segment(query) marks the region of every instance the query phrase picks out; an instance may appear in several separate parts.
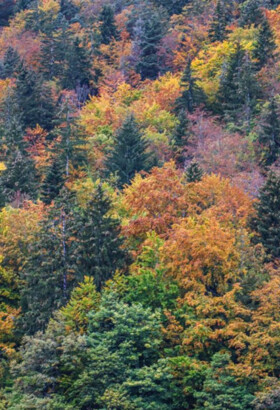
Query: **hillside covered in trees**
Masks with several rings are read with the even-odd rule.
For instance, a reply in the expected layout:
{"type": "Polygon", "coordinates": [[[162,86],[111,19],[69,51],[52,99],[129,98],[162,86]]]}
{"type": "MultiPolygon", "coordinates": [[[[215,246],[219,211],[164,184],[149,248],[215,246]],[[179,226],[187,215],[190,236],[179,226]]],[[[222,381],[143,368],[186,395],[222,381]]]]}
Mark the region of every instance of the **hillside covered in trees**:
{"type": "Polygon", "coordinates": [[[280,410],[280,20],[280,0],[0,0],[0,410],[41,410],[280,410]]]}

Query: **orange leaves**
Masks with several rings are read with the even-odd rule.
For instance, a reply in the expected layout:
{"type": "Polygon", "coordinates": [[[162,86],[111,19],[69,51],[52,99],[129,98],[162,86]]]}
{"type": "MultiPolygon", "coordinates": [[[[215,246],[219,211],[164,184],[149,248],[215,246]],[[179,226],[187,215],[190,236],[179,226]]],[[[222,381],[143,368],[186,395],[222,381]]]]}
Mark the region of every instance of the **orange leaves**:
{"type": "Polygon", "coordinates": [[[46,141],[47,133],[38,125],[33,129],[28,128],[24,137],[24,141],[29,145],[26,150],[30,155],[30,156],[35,162],[36,167],[39,168],[47,166],[48,161],[49,157],[49,153],[46,150],[46,141]]]}
{"type": "Polygon", "coordinates": [[[124,228],[124,233],[128,236],[138,236],[144,235],[151,231],[155,231],[159,234],[165,235],[175,221],[185,213],[184,190],[183,179],[181,173],[175,169],[174,162],[169,162],[162,168],[154,168],[151,173],[145,178],[140,175],[136,176],[132,185],[128,187],[124,190],[123,203],[124,208],[127,209],[129,221],[124,228]]]}
{"type": "Polygon", "coordinates": [[[10,339],[12,339],[13,330],[14,330],[15,321],[17,318],[19,314],[19,309],[7,308],[7,311],[0,311],[0,352],[5,354],[7,356],[11,356],[14,352],[14,343],[10,342],[10,339]]]}
{"type": "Polygon", "coordinates": [[[233,280],[235,275],[238,264],[238,253],[235,247],[235,238],[233,233],[228,229],[223,228],[215,217],[208,218],[203,215],[195,219],[190,217],[173,227],[170,235],[164,246],[163,255],[168,271],[180,281],[186,290],[192,290],[199,287],[205,291],[216,294],[223,294],[227,288],[229,281],[233,280]]]}

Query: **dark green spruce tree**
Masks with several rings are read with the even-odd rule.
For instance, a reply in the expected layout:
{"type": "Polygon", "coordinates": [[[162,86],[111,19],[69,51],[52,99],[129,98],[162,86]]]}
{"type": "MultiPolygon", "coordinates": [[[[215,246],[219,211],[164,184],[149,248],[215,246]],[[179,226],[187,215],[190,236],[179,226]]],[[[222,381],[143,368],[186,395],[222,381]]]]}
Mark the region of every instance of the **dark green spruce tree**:
{"type": "Polygon", "coordinates": [[[50,89],[46,86],[45,86],[41,77],[33,71],[28,69],[23,65],[21,65],[18,77],[17,76],[15,91],[17,102],[21,112],[21,119],[24,129],[28,127],[34,128],[38,123],[43,129],[50,130],[52,127],[52,122],[54,118],[54,104],[52,98],[50,89]]]}
{"type": "Polygon", "coordinates": [[[188,183],[195,182],[199,182],[202,178],[204,173],[198,162],[194,161],[192,161],[190,165],[187,167],[186,174],[186,178],[188,183]]]}
{"type": "Polygon", "coordinates": [[[125,120],[122,126],[115,137],[115,143],[112,151],[109,155],[106,162],[107,174],[116,174],[118,181],[117,183],[119,188],[122,188],[125,184],[129,184],[137,172],[144,170],[148,170],[149,166],[148,161],[149,158],[146,152],[147,144],[143,138],[138,125],[133,114],[130,114],[125,120]]]}
{"type": "Polygon", "coordinates": [[[136,70],[141,76],[142,80],[149,79],[155,79],[158,77],[160,70],[160,61],[158,53],[159,45],[163,35],[163,30],[162,23],[160,17],[157,13],[151,11],[149,14],[143,15],[139,28],[138,33],[138,39],[135,40],[139,49],[139,57],[138,62],[136,66],[136,70]]]}
{"type": "Polygon", "coordinates": [[[235,50],[228,60],[225,66],[221,77],[219,90],[218,91],[218,100],[220,113],[224,116],[227,121],[233,121],[237,124],[244,125],[249,128],[252,116],[253,115],[257,100],[260,94],[260,89],[256,77],[255,68],[249,56],[241,46],[240,44],[237,44],[235,50]]]}
{"type": "Polygon", "coordinates": [[[114,12],[113,8],[109,5],[105,5],[102,9],[99,17],[100,23],[100,40],[102,44],[104,44],[108,45],[113,39],[117,39],[118,35],[117,29],[114,16],[114,12]]]}
{"type": "Polygon", "coordinates": [[[262,1],[263,0],[247,0],[241,4],[240,12],[239,25],[242,27],[247,27],[252,25],[253,23],[255,26],[259,25],[263,17],[263,13],[261,9],[262,1]]]}
{"type": "Polygon", "coordinates": [[[27,146],[23,138],[24,132],[21,122],[21,117],[18,105],[14,95],[9,95],[6,99],[3,106],[3,125],[0,130],[1,146],[1,155],[5,160],[6,169],[0,174],[0,197],[1,206],[14,200],[16,196],[23,199],[37,199],[38,183],[38,177],[34,162],[29,156],[28,152],[26,150],[27,146]]]}
{"type": "Polygon", "coordinates": [[[49,205],[59,194],[65,182],[65,171],[63,165],[59,159],[60,158],[54,158],[53,162],[49,167],[44,181],[42,185],[41,192],[41,199],[45,204],[49,205]]]}
{"type": "Polygon", "coordinates": [[[275,98],[271,98],[273,99],[264,107],[261,119],[260,129],[258,135],[258,142],[261,148],[260,152],[261,160],[262,165],[268,166],[274,163],[278,158],[280,154],[280,125],[278,109],[277,104],[275,98]]]}
{"type": "Polygon", "coordinates": [[[215,11],[212,22],[209,29],[208,34],[209,37],[212,42],[218,41],[222,41],[226,38],[227,32],[226,28],[227,26],[227,21],[225,5],[219,0],[217,3],[215,11]]]}
{"type": "Polygon", "coordinates": [[[269,60],[273,58],[274,52],[276,48],[275,40],[274,39],[274,35],[271,29],[267,19],[264,15],[259,26],[253,55],[257,62],[257,68],[260,69],[265,65],[266,65],[269,60]]]}
{"type": "Polygon", "coordinates": [[[272,172],[268,176],[266,182],[260,191],[259,196],[259,200],[256,204],[256,216],[253,221],[252,225],[257,233],[257,240],[263,245],[267,253],[270,258],[280,258],[280,176],[272,172]]]}
{"type": "Polygon", "coordinates": [[[103,191],[102,187],[99,184],[92,198],[88,203],[86,208],[80,211],[80,215],[77,219],[77,246],[75,250],[75,255],[77,255],[77,262],[78,270],[77,274],[81,276],[80,280],[85,276],[93,276],[97,289],[100,290],[103,284],[114,275],[117,269],[123,269],[126,257],[126,254],[122,248],[123,242],[120,236],[120,229],[119,222],[110,215],[111,204],[109,199],[103,191]]]}
{"type": "Polygon", "coordinates": [[[54,206],[41,224],[41,229],[34,241],[30,246],[30,253],[21,273],[22,286],[21,293],[21,303],[22,315],[19,322],[19,326],[22,332],[26,334],[32,334],[45,328],[53,312],[62,306],[66,303],[74,286],[77,282],[75,275],[76,265],[73,256],[73,246],[75,242],[75,211],[74,213],[75,202],[72,195],[68,190],[64,188],[55,202],[54,206]]]}
{"type": "Polygon", "coordinates": [[[179,121],[174,131],[172,141],[173,142],[176,159],[178,166],[183,165],[184,161],[184,148],[187,144],[188,140],[188,131],[189,121],[186,114],[185,110],[181,110],[178,115],[178,119],[179,121]]]}
{"type": "Polygon", "coordinates": [[[3,64],[3,68],[4,78],[9,78],[14,76],[18,69],[20,64],[20,58],[18,53],[14,48],[10,46],[7,50],[4,56],[3,64]]]}
{"type": "Polygon", "coordinates": [[[175,104],[176,106],[176,111],[178,112],[182,110],[186,110],[191,113],[193,112],[195,108],[201,104],[205,103],[206,99],[205,95],[202,89],[198,86],[197,82],[197,78],[193,76],[191,65],[191,59],[188,59],[187,64],[181,79],[181,85],[182,91],[181,95],[177,100],[175,104]]]}

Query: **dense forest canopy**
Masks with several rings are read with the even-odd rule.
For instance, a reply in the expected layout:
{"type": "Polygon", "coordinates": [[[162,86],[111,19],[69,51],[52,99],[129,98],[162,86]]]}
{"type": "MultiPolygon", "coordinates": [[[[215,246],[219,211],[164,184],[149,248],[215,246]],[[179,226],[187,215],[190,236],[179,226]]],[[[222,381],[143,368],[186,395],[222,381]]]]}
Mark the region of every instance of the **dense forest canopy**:
{"type": "Polygon", "coordinates": [[[280,409],[280,4],[277,0],[0,0],[0,409],[23,410],[35,409],[70,410],[110,409],[121,410],[255,410],[280,409]]]}

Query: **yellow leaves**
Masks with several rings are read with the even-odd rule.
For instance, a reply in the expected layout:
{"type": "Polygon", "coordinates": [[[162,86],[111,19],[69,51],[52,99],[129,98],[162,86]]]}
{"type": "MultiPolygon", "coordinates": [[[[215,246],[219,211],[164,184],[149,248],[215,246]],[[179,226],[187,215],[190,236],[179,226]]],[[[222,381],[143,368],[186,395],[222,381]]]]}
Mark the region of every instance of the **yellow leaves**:
{"type": "Polygon", "coordinates": [[[4,354],[9,357],[15,352],[14,347],[14,343],[10,342],[10,340],[12,337],[13,332],[15,324],[15,320],[16,320],[18,316],[20,311],[19,309],[7,308],[7,310],[5,311],[0,311],[0,353],[4,354]]]}
{"type": "Polygon", "coordinates": [[[58,1],[56,0],[40,0],[39,3],[38,7],[40,11],[46,13],[50,12],[51,14],[56,15],[60,10],[60,6],[58,1]]]}
{"type": "Polygon", "coordinates": [[[199,282],[204,285],[204,289],[210,289],[219,294],[224,293],[227,288],[228,281],[233,279],[235,275],[239,260],[237,251],[235,248],[235,239],[234,235],[229,229],[223,228],[215,217],[208,218],[202,215],[197,218],[188,217],[179,224],[172,227],[172,231],[169,238],[164,245],[163,256],[169,273],[180,281],[187,290],[191,290],[199,282]]]}
{"type": "Polygon", "coordinates": [[[227,40],[221,43],[214,43],[200,51],[197,57],[193,60],[192,67],[194,71],[201,80],[199,84],[203,89],[207,95],[210,101],[214,101],[218,89],[223,66],[235,49],[236,43],[240,43],[245,50],[251,52],[253,48],[253,44],[256,33],[256,29],[253,27],[242,29],[244,28],[237,28],[229,35],[227,40]]]}

